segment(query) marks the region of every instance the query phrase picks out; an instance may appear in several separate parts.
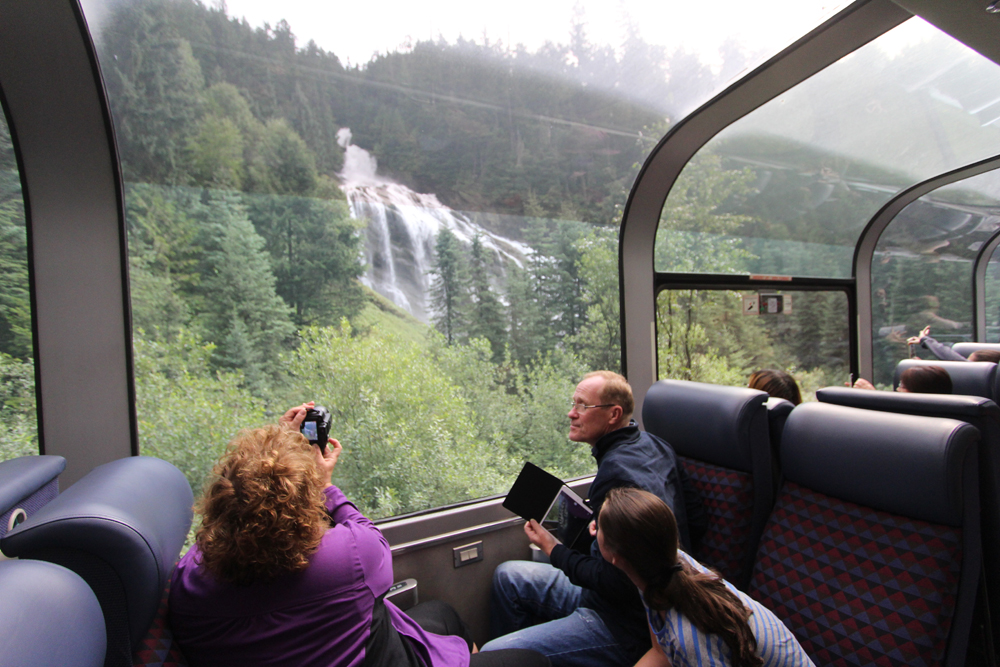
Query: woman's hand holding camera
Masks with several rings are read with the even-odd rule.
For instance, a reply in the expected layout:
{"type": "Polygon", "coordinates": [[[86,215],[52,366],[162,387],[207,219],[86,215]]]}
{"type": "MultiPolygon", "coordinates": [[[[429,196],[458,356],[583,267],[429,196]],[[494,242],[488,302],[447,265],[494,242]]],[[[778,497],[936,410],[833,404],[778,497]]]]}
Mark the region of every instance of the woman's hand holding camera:
{"type": "Polygon", "coordinates": [[[279,424],[287,428],[294,430],[299,431],[309,409],[313,408],[315,404],[312,400],[297,406],[293,407],[286,411],[279,419],[279,424]]]}
{"type": "MultiPolygon", "coordinates": [[[[336,439],[328,438],[328,446],[322,450],[318,445],[314,445],[319,468],[327,486],[332,486],[332,473],[339,457],[343,450],[342,446],[336,439]]],[[[279,423],[286,428],[298,431],[300,430],[309,410],[315,407],[314,401],[310,401],[291,408],[279,418],[279,423]]]]}

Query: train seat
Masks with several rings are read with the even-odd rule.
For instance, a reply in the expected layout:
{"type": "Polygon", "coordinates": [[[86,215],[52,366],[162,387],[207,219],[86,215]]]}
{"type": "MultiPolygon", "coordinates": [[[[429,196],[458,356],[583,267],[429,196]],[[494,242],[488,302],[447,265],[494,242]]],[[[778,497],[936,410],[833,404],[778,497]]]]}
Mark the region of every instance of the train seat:
{"type": "Polygon", "coordinates": [[[132,665],[132,655],[154,620],[192,520],[193,495],[185,476],[171,464],[152,457],[128,457],[97,467],[0,540],[0,548],[9,556],[49,561],[66,567],[80,575],[94,591],[103,611],[107,634],[107,666],[132,665]]]}
{"type": "Polygon", "coordinates": [[[888,392],[866,392],[843,387],[830,387],[816,391],[817,401],[839,405],[902,414],[954,419],[966,422],[976,427],[981,433],[979,452],[979,484],[981,503],[981,536],[985,578],[987,587],[994,642],[1000,641],[1000,408],[991,400],[975,396],[920,394],[888,392]]]}
{"type": "Polygon", "coordinates": [[[4,536],[12,527],[34,513],[58,495],[58,476],[64,471],[66,463],[62,456],[24,456],[0,462],[0,539],[4,536]]]}
{"type": "Polygon", "coordinates": [[[788,400],[776,397],[770,397],[766,402],[768,420],[769,434],[772,450],[772,455],[775,462],[780,464],[779,456],[780,450],[780,441],[785,424],[789,415],[795,406],[788,400]]]}
{"type": "Polygon", "coordinates": [[[977,350],[983,349],[988,350],[995,350],[1000,351],[1000,344],[996,344],[973,342],[960,342],[955,344],[954,344],[952,349],[963,356],[967,357],[977,350]]]}
{"type": "Polygon", "coordinates": [[[57,665],[61,667],[99,667],[104,664],[106,647],[105,625],[100,605],[91,589],[78,575],[63,567],[48,562],[29,560],[0,561],[0,643],[0,662],[5,665],[57,665]]]}
{"type": "Polygon", "coordinates": [[[977,465],[978,429],[957,420],[899,415],[819,403],[799,405],[788,418],[780,447],[784,480],[760,544],[749,592],[788,624],[816,665],[964,665],[981,567],[977,465]]]}
{"type": "Polygon", "coordinates": [[[989,362],[972,362],[906,359],[900,361],[896,367],[893,382],[893,388],[898,387],[902,372],[913,366],[921,365],[926,366],[930,365],[942,367],[948,372],[953,384],[953,394],[962,395],[980,396],[995,401],[1000,393],[997,387],[997,383],[1000,378],[997,373],[997,364],[989,362]]]}
{"type": "Polygon", "coordinates": [[[768,428],[767,393],[752,389],[673,380],[663,380],[652,385],[645,397],[642,412],[644,428],[671,444],[700,496],[708,515],[709,527],[693,555],[703,562],[717,569],[730,581],[742,589],[747,586],[758,540],[773,503],[775,487],[774,469],[768,428]]]}

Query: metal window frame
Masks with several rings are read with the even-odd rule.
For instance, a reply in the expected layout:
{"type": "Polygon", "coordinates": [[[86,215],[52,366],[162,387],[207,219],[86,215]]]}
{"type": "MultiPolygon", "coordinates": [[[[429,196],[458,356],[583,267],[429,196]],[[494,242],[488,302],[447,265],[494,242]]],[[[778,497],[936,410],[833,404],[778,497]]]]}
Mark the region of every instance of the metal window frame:
{"type": "MultiPolygon", "coordinates": [[[[857,327],[860,344],[859,371],[863,377],[872,377],[874,357],[874,342],[872,332],[872,322],[871,265],[879,239],[891,223],[909,204],[943,186],[1000,168],[1000,156],[996,156],[944,173],[916,184],[900,192],[887,202],[870,220],[862,232],[855,248],[853,263],[853,273],[857,281],[858,311],[857,327]]],[[[984,313],[985,303],[983,292],[985,272],[985,266],[982,271],[983,282],[978,279],[977,268],[973,272],[973,320],[976,324],[975,335],[978,339],[984,330],[979,327],[978,313],[984,313]]],[[[984,249],[981,248],[976,260],[977,267],[984,249]]]]}
{"type": "Polygon", "coordinates": [[[30,247],[29,266],[39,428],[44,453],[66,456],[63,485],[71,484],[99,464],[138,453],[123,186],[113,126],[94,47],[81,7],[76,0],[0,0],[0,89],[20,169],[30,247]]]}

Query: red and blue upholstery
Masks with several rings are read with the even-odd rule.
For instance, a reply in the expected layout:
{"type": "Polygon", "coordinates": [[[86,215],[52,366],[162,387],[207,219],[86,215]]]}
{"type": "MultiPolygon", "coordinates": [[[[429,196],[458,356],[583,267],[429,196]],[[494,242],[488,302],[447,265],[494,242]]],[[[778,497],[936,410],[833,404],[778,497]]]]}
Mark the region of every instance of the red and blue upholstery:
{"type": "Polygon", "coordinates": [[[780,446],[784,479],[760,543],[749,592],[788,625],[817,665],[957,666],[964,665],[981,565],[977,462],[978,431],[968,424],[953,420],[891,414],[818,403],[799,405],[788,418],[780,446]]]}
{"type": "Polygon", "coordinates": [[[729,581],[743,589],[747,587],[758,540],[773,503],[775,487],[765,392],[750,389],[674,380],[663,380],[654,384],[647,393],[642,408],[643,426],[647,431],[664,439],[673,447],[691,483],[684,491],[697,493],[708,515],[708,528],[692,554],[700,561],[718,570],[729,581]]]}
{"type": "Polygon", "coordinates": [[[981,534],[986,592],[985,599],[988,600],[993,645],[1000,643],[1000,408],[992,400],[974,396],[901,393],[895,392],[866,392],[840,387],[829,387],[817,391],[816,398],[821,402],[893,413],[954,419],[968,423],[977,428],[981,436],[979,451],[979,475],[981,534]]]}
{"type": "Polygon", "coordinates": [[[164,591],[153,622],[146,634],[138,643],[138,647],[133,654],[133,667],[188,667],[187,662],[174,639],[168,620],[168,607],[169,587],[164,591]]]}

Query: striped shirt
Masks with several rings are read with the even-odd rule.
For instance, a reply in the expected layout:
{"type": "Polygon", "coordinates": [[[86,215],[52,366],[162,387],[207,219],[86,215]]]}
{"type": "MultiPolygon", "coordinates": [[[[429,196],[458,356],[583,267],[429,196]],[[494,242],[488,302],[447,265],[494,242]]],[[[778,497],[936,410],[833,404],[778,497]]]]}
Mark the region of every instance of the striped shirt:
{"type": "MultiPolygon", "coordinates": [[[[704,633],[675,609],[662,613],[646,608],[649,625],[673,667],[702,667],[715,666],[724,667],[732,664],[731,651],[719,635],[704,633]]],[[[757,641],[757,655],[762,658],[764,667],[815,667],[791,632],[773,613],[726,581],[725,584],[735,594],[752,613],[747,621],[757,641]]],[[[678,551],[679,556],[701,573],[709,570],[682,551],[678,551]]]]}

